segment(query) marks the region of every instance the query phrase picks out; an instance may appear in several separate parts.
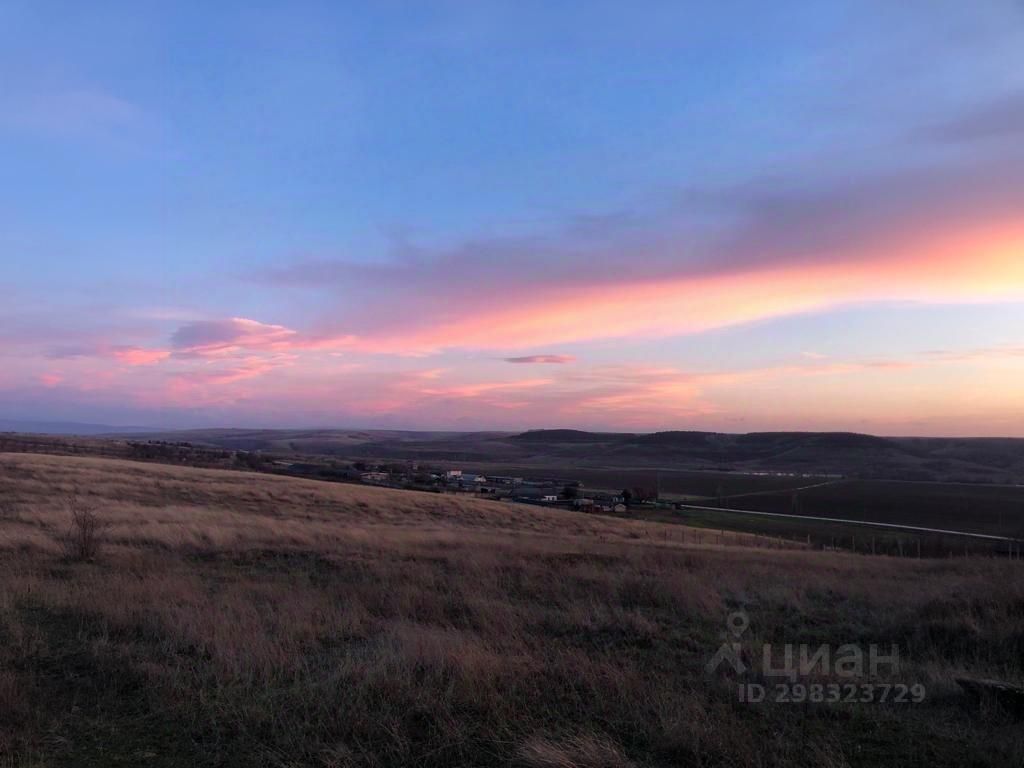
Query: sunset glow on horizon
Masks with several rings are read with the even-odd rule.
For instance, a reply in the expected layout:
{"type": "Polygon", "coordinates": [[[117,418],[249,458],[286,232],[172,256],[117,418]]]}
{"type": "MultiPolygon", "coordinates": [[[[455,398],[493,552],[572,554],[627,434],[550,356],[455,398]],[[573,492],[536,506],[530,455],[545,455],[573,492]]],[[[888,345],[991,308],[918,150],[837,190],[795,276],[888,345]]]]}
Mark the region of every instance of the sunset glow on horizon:
{"type": "Polygon", "coordinates": [[[731,15],[693,4],[666,4],[643,17],[618,4],[593,4],[584,15],[539,4],[484,3],[405,14],[400,8],[311,3],[302,14],[231,4],[157,11],[68,11],[58,26],[32,5],[0,10],[0,61],[7,75],[0,104],[0,223],[0,419],[182,428],[212,426],[523,430],[542,426],[611,430],[845,430],[883,434],[1024,436],[1024,5],[1008,0],[984,4],[784,4],[773,20],[738,29],[731,15]]]}

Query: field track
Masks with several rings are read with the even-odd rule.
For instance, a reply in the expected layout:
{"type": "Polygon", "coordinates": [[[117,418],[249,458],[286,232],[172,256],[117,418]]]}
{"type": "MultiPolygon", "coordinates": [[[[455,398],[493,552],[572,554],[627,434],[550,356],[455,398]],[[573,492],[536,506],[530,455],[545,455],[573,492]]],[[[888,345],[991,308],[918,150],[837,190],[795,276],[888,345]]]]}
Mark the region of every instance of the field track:
{"type": "Polygon", "coordinates": [[[1018,542],[1022,539],[993,535],[891,523],[784,513],[775,513],[759,511],[684,504],[680,506],[686,509],[720,512],[776,518],[835,523],[912,532],[965,537],[982,540],[1004,542],[1018,542]]]}

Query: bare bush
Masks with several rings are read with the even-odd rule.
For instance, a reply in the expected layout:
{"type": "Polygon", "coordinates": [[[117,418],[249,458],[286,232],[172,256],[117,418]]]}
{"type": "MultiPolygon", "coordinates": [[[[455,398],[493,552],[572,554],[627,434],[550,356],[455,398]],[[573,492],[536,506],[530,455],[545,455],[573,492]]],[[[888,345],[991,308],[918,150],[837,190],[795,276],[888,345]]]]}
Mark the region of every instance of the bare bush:
{"type": "Polygon", "coordinates": [[[103,543],[103,529],[107,526],[99,517],[94,507],[82,501],[78,496],[73,494],[67,498],[65,504],[70,516],[69,527],[62,542],[66,556],[71,560],[84,561],[93,561],[99,556],[103,543]]]}
{"type": "Polygon", "coordinates": [[[12,520],[16,515],[16,510],[14,504],[9,500],[5,498],[0,498],[0,520],[12,520]]]}

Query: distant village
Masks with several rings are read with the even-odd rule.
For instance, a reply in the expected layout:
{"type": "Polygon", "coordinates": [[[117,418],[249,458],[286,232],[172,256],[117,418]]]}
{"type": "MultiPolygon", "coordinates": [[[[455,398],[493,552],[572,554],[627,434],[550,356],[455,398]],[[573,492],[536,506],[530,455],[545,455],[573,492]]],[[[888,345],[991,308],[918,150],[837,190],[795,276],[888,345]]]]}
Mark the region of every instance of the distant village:
{"type": "MultiPolygon", "coordinates": [[[[352,464],[351,478],[368,485],[435,492],[439,493],[575,509],[581,511],[625,513],[631,503],[654,502],[642,489],[624,490],[619,494],[585,488],[582,482],[574,478],[485,475],[459,469],[429,469],[416,462],[401,464],[379,464],[357,461],[352,464]]],[[[292,462],[276,462],[293,471],[303,470],[292,462]]]]}
{"type": "Polygon", "coordinates": [[[0,451],[35,453],[82,454],[195,466],[243,469],[338,482],[356,483],[397,489],[416,490],[595,512],[625,513],[633,505],[643,504],[670,507],[675,505],[659,503],[655,489],[632,488],[614,492],[586,488],[580,480],[570,477],[485,475],[460,469],[429,467],[417,461],[393,462],[312,458],[295,459],[268,452],[214,448],[182,441],[142,440],[118,441],[0,433],[0,451]]]}

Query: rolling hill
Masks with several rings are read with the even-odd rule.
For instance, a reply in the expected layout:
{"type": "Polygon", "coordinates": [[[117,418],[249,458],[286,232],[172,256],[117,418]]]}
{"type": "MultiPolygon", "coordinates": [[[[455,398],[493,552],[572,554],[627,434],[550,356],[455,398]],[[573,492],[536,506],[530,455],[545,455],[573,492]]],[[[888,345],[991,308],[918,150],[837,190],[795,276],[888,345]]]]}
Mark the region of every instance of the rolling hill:
{"type": "MultiPolygon", "coordinates": [[[[930,766],[1019,766],[1024,758],[1024,732],[1001,709],[977,709],[953,681],[962,674],[1022,681],[1021,563],[984,558],[923,560],[740,546],[728,534],[709,545],[682,539],[683,526],[259,474],[97,458],[7,453],[0,459],[0,763],[12,766],[248,768],[282,766],[450,768],[486,764],[525,768],[668,768],[679,765],[877,768],[917,764],[924,750],[930,766]],[[923,691],[914,704],[737,702],[737,678],[707,668],[726,635],[726,618],[741,608],[749,622],[744,649],[766,640],[811,644],[883,643],[900,647],[900,664],[866,680],[923,691]],[[87,557],[77,554],[73,512],[94,514],[101,546],[87,557]]],[[[851,683],[848,677],[830,676],[814,682],[851,683]]]]}
{"type": "Polygon", "coordinates": [[[1010,483],[1024,483],[1024,440],[992,438],[924,438],[885,437],[843,432],[773,432],[734,434],[688,431],[665,431],[646,434],[591,432],[565,429],[535,430],[517,434],[494,432],[431,432],[368,430],[268,430],[212,429],[150,434],[141,437],[191,442],[225,448],[290,454],[404,460],[592,468],[708,469],[744,472],[790,472],[884,479],[1010,483]]]}

